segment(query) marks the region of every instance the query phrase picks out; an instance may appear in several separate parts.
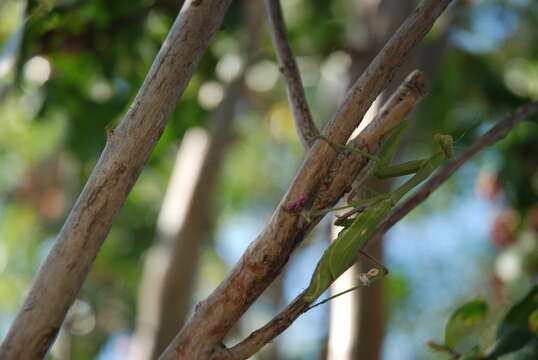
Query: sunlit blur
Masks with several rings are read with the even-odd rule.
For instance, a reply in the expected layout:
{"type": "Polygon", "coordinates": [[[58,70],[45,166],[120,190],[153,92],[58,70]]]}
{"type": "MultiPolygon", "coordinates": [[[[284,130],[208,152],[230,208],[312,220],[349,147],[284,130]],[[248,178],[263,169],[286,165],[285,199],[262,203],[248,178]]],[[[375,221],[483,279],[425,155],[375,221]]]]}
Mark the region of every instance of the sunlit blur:
{"type": "Polygon", "coordinates": [[[264,60],[252,66],[248,71],[246,75],[246,83],[249,88],[255,91],[260,92],[265,92],[271,90],[275,85],[278,79],[279,72],[277,65],[273,62],[268,60],[264,60]]]}
{"type": "Polygon", "coordinates": [[[223,88],[221,84],[215,81],[209,81],[201,84],[198,94],[198,100],[201,107],[208,110],[213,109],[219,105],[222,100],[224,96],[224,92],[223,88]]]}
{"type": "Polygon", "coordinates": [[[49,78],[51,73],[51,69],[50,64],[45,58],[39,56],[35,56],[26,63],[24,67],[24,74],[27,80],[36,83],[37,85],[41,85],[46,82],[49,78]]]}

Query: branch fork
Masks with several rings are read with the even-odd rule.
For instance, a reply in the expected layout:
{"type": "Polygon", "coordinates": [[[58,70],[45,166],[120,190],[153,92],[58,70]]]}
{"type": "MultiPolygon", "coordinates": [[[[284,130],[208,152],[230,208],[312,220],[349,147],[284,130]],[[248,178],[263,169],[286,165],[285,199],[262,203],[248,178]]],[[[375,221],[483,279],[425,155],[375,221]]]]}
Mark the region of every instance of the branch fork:
{"type": "MultiPolygon", "coordinates": [[[[276,329],[283,330],[310,305],[299,297],[287,309],[296,315],[291,316],[285,311],[276,317],[274,321],[258,331],[240,344],[225,351],[217,346],[233,326],[282,270],[291,254],[304,237],[322,218],[317,217],[308,223],[295,214],[285,210],[287,204],[292,204],[303,196],[309,199],[304,210],[317,210],[332,206],[351,188],[351,182],[367,162],[360,155],[335,151],[327,142],[314,141],[300,169],[286,194],[272,216],[265,229],[249,247],[224,281],[199,307],[161,357],[162,360],[216,358],[243,359],[253,355],[258,349],[279,333],[276,329]]],[[[423,0],[398,30],[351,88],[344,102],[321,134],[335,143],[346,143],[374,100],[387,85],[412,48],[422,39],[451,1],[447,0],[423,0]]],[[[365,151],[373,154],[386,134],[386,124],[373,124],[366,127],[357,142],[366,147],[365,151]]],[[[403,115],[412,110],[412,104],[422,96],[416,94],[407,100],[394,100],[403,115]]]]}

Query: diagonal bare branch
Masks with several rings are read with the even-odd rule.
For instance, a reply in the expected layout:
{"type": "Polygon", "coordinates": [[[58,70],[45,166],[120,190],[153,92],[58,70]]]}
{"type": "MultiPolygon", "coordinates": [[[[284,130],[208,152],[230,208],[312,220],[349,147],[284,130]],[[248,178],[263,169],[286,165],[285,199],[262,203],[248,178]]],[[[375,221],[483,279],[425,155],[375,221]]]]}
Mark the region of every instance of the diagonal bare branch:
{"type": "Polygon", "coordinates": [[[299,295],[278,314],[264,326],[250,334],[246,339],[229,349],[223,349],[214,353],[210,360],[241,360],[248,359],[257,352],[265,345],[274,339],[289,327],[299,316],[308,311],[311,303],[304,300],[304,292],[299,295]]]}
{"type": "Polygon", "coordinates": [[[311,147],[319,134],[319,132],[312,118],[305,95],[304,90],[299,71],[288,40],[283,16],[281,7],[280,0],[265,0],[265,4],[269,19],[271,34],[282,74],[283,74],[287,89],[289,103],[290,103],[298,134],[303,144],[307,149],[311,147]]]}

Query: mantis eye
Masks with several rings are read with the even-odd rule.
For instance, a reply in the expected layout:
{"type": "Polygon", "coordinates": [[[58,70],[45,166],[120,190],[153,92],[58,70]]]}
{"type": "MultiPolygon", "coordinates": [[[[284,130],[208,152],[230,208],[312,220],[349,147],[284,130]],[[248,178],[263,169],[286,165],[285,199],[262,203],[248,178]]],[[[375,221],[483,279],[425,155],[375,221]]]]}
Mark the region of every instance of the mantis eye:
{"type": "Polygon", "coordinates": [[[442,150],[447,158],[451,158],[454,154],[453,145],[454,141],[452,137],[453,136],[448,135],[436,134],[435,139],[439,144],[440,145],[442,150]]]}

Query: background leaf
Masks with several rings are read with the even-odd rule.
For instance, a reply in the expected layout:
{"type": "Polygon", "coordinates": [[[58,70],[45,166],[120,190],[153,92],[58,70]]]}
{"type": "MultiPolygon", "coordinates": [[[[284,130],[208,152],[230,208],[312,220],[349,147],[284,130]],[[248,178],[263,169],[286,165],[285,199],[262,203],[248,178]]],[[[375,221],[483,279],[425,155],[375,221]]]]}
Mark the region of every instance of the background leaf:
{"type": "Polygon", "coordinates": [[[488,358],[494,359],[498,357],[521,349],[532,339],[532,344],[536,343],[537,335],[533,330],[532,320],[534,319],[534,314],[538,307],[538,285],[535,285],[527,295],[520,301],[515,304],[508,312],[501,323],[497,332],[497,340],[488,354],[488,358]]]}
{"type": "Polygon", "coordinates": [[[482,330],[487,313],[487,304],[481,300],[476,300],[465,304],[456,310],[452,315],[445,328],[445,344],[454,351],[461,353],[467,352],[477,344],[478,333],[482,330]]]}

